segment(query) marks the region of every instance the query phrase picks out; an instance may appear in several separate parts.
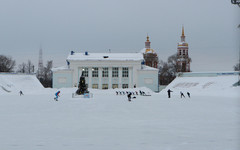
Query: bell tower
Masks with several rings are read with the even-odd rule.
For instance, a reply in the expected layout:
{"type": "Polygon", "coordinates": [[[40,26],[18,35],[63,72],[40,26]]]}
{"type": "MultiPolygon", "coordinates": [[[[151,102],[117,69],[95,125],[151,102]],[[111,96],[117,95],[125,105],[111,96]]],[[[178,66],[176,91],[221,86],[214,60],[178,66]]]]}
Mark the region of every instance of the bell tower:
{"type": "Polygon", "coordinates": [[[178,43],[177,52],[177,72],[190,72],[190,65],[191,59],[189,58],[188,51],[188,43],[185,42],[185,39],[184,28],[182,25],[182,29],[181,42],[178,43]]]}
{"type": "Polygon", "coordinates": [[[143,54],[145,62],[146,65],[151,67],[158,68],[158,57],[156,52],[152,49],[151,48],[150,43],[151,45],[150,39],[149,41],[149,37],[147,34],[147,39],[145,43],[145,52],[143,54]]]}

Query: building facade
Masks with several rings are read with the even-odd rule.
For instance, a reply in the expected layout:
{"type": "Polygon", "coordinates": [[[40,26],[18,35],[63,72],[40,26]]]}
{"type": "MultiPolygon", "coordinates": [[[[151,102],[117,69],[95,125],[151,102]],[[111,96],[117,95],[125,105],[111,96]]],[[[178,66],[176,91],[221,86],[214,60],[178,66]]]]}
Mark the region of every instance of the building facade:
{"type": "Polygon", "coordinates": [[[77,87],[80,78],[82,74],[85,78],[88,88],[99,89],[125,88],[142,87],[147,87],[154,91],[158,91],[158,70],[154,68],[143,65],[143,55],[140,53],[87,53],[89,52],[81,53],[77,53],[71,52],[67,58],[67,67],[53,68],[53,88],[72,87],[77,87]]]}
{"type": "Polygon", "coordinates": [[[184,27],[182,27],[182,29],[181,42],[178,43],[177,50],[177,72],[190,72],[190,65],[191,59],[189,58],[188,47],[188,43],[185,42],[184,27]]]}

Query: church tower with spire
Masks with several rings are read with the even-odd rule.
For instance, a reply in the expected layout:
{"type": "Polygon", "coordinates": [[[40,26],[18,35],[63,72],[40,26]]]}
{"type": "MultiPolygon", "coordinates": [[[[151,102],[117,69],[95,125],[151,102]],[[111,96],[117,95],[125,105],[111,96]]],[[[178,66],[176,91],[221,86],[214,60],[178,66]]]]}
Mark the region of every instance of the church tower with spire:
{"type": "Polygon", "coordinates": [[[191,59],[189,58],[188,51],[188,42],[187,44],[185,40],[184,27],[182,27],[182,29],[181,42],[178,43],[177,52],[177,72],[190,72],[190,65],[191,59]]]}
{"type": "Polygon", "coordinates": [[[143,54],[145,62],[145,65],[155,68],[158,68],[158,57],[155,51],[153,49],[152,50],[150,45],[151,43],[149,39],[149,37],[147,34],[147,39],[145,43],[145,47],[144,51],[145,50],[143,54]]]}

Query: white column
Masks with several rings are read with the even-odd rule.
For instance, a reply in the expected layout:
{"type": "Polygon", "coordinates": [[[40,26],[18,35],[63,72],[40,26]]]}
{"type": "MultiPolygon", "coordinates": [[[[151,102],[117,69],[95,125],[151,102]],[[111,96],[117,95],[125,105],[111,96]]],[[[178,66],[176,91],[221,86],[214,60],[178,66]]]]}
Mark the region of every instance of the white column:
{"type": "Polygon", "coordinates": [[[98,86],[99,84],[98,88],[101,89],[102,89],[102,67],[99,67],[98,70],[98,75],[99,81],[98,86]]]}
{"type": "Polygon", "coordinates": [[[72,82],[73,86],[73,87],[77,87],[78,85],[78,80],[79,68],[76,66],[74,66],[73,69],[74,70],[73,75],[73,84],[72,82]]]}
{"type": "Polygon", "coordinates": [[[138,88],[138,78],[137,67],[135,66],[133,66],[132,74],[133,76],[133,86],[135,83],[138,88]]]}
{"type": "Polygon", "coordinates": [[[110,90],[112,87],[112,67],[109,67],[108,70],[108,76],[109,80],[108,87],[110,90]]]}
{"type": "Polygon", "coordinates": [[[88,87],[91,88],[92,88],[92,67],[89,67],[88,70],[88,74],[89,82],[88,87]]]}
{"type": "Polygon", "coordinates": [[[132,72],[133,68],[132,67],[128,67],[129,73],[128,71],[129,84],[129,88],[133,88],[132,79],[132,72]]]}
{"type": "Polygon", "coordinates": [[[122,88],[122,67],[119,67],[119,79],[118,88],[122,88]]]}

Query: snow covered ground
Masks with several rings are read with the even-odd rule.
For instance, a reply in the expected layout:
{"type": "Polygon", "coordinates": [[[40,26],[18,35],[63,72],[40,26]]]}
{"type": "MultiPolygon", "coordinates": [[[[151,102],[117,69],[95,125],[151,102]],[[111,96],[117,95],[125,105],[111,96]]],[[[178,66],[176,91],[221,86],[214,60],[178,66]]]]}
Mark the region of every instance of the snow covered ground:
{"type": "MultiPolygon", "coordinates": [[[[72,93],[77,90],[74,88],[67,88],[61,89],[59,101],[54,101],[53,98],[57,89],[32,90],[32,94],[29,90],[22,88],[25,92],[25,96],[19,96],[18,92],[12,92],[5,94],[0,94],[0,150],[98,150],[191,150],[240,150],[240,98],[235,92],[240,91],[240,87],[224,89],[215,90],[215,93],[221,91],[228,90],[236,94],[220,95],[215,94],[209,95],[195,95],[194,90],[191,98],[180,99],[178,92],[173,92],[172,98],[168,100],[166,91],[161,93],[154,93],[145,88],[133,89],[124,89],[124,91],[135,91],[142,90],[151,96],[138,96],[129,103],[126,95],[116,95],[115,92],[121,90],[97,90],[89,89],[93,94],[93,98],[72,98],[72,93]]],[[[16,81],[16,87],[18,82],[16,81]]]]}

